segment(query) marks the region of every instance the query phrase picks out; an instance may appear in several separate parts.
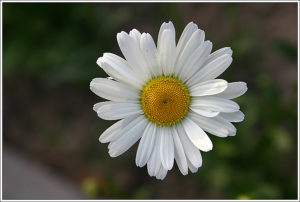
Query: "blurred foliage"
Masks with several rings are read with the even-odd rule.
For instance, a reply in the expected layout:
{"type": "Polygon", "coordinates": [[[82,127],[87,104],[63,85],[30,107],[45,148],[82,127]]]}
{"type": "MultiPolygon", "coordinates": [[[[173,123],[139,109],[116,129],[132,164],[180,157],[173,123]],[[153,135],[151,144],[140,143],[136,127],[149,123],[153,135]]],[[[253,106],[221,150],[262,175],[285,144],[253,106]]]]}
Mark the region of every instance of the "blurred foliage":
{"type": "MultiPolygon", "coordinates": [[[[169,4],[165,3],[153,4],[115,4],[33,3],[3,3],[3,61],[4,97],[4,131],[5,140],[9,140],[22,148],[33,147],[37,156],[42,155],[41,159],[49,159],[47,163],[56,165],[57,169],[70,177],[77,178],[87,196],[91,198],[174,198],[255,199],[295,199],[297,195],[297,86],[296,79],[285,89],[273,77],[271,71],[278,67],[266,68],[264,61],[273,54],[282,61],[297,68],[297,45],[283,38],[277,38],[269,42],[263,43],[265,34],[262,30],[263,24],[257,20],[240,21],[240,11],[245,4],[225,4],[219,17],[224,18],[229,28],[226,44],[232,46],[234,62],[222,77],[230,81],[247,81],[249,91],[237,100],[246,116],[244,122],[235,124],[238,136],[224,139],[210,136],[214,144],[214,151],[202,154],[204,163],[197,173],[182,177],[177,168],[170,172],[164,181],[157,181],[147,175],[146,169],[136,168],[134,164],[136,147],[131,149],[119,158],[113,159],[108,156],[106,145],[97,143],[98,136],[112,123],[98,119],[90,107],[100,99],[89,92],[89,83],[93,77],[106,77],[105,73],[96,65],[96,60],[105,52],[112,52],[121,55],[116,43],[116,33],[123,30],[128,31],[133,28],[149,32],[156,39],[160,24],[164,21],[172,20],[179,34],[187,22],[195,19],[184,19],[178,8],[184,4],[169,4]],[[54,149],[53,158],[49,157],[54,149]],[[196,190],[189,194],[188,190],[196,190]],[[83,172],[86,177],[80,177],[83,172]],[[290,94],[284,95],[287,90],[290,94]]],[[[220,48],[225,45],[223,39],[219,39],[212,35],[214,47],[220,48]]],[[[213,27],[221,24],[218,17],[213,27]]],[[[198,10],[205,4],[198,4],[198,10]]],[[[189,4],[191,10],[195,4],[189,4]]],[[[283,74],[285,69],[281,66],[283,74]]]]}
{"type": "Polygon", "coordinates": [[[88,196],[88,197],[92,198],[96,197],[101,194],[99,186],[97,182],[94,178],[90,177],[92,178],[87,178],[83,181],[82,186],[82,187],[84,191],[88,196]]]}
{"type": "Polygon", "coordinates": [[[289,59],[296,61],[297,59],[297,47],[293,44],[291,44],[283,40],[276,40],[273,42],[274,50],[275,50],[280,53],[283,57],[284,56],[289,59]]]}

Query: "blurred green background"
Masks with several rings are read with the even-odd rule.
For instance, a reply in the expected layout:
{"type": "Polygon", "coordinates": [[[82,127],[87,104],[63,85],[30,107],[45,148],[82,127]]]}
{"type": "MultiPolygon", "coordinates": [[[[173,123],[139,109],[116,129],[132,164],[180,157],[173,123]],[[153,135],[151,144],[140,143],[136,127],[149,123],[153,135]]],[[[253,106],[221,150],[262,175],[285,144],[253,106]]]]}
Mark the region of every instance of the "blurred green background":
{"type": "Polygon", "coordinates": [[[291,3],[123,3],[3,3],[3,139],[4,147],[8,146],[27,155],[65,177],[81,188],[87,197],[97,199],[105,198],[118,199],[267,199],[297,199],[297,31],[297,3],[291,3]],[[169,173],[164,181],[160,181],[148,176],[146,168],[136,168],[135,163],[136,145],[120,157],[110,158],[108,154],[107,145],[98,143],[98,137],[112,122],[99,119],[92,109],[92,105],[102,100],[89,90],[89,83],[93,78],[108,76],[96,65],[96,61],[105,51],[121,55],[116,40],[116,34],[121,31],[129,32],[133,28],[150,33],[156,41],[161,22],[173,20],[177,33],[177,40],[187,22],[193,21],[206,32],[206,39],[213,41],[213,51],[229,45],[234,50],[232,66],[220,77],[230,81],[247,81],[249,91],[237,100],[246,116],[244,122],[235,124],[237,128],[237,136],[224,139],[210,136],[215,146],[211,152],[203,153],[203,165],[197,173],[182,176],[176,165],[169,173]]]}

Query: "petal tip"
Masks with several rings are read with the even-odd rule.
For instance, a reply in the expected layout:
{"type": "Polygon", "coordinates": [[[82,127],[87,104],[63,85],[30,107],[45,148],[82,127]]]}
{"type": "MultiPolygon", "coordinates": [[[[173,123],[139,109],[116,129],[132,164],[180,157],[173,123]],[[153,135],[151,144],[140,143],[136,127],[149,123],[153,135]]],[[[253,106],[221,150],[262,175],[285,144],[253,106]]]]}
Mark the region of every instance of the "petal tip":
{"type": "Polygon", "coordinates": [[[96,62],[96,64],[100,66],[101,68],[103,61],[104,54],[103,57],[99,57],[96,62]]]}
{"type": "Polygon", "coordinates": [[[101,135],[98,139],[100,143],[105,143],[105,142],[102,137],[101,135]]]}

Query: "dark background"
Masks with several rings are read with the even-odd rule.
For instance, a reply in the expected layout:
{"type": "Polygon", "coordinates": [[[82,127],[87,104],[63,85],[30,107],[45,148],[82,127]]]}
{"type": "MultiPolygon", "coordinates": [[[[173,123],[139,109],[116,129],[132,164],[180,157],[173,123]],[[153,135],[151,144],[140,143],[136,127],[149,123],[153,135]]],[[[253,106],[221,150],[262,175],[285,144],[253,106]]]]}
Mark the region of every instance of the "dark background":
{"type": "MultiPolygon", "coordinates": [[[[75,3],[3,3],[3,146],[30,158],[67,179],[80,188],[86,197],[98,199],[104,198],[169,199],[297,199],[297,32],[297,3],[145,3],[141,4],[131,3],[75,3]],[[96,61],[105,51],[121,55],[116,40],[116,34],[123,30],[127,32],[134,28],[144,32],[149,32],[156,41],[161,22],[173,20],[177,33],[177,40],[187,22],[193,21],[206,32],[206,39],[213,41],[213,51],[229,45],[233,50],[233,63],[221,77],[229,81],[246,81],[249,89],[246,94],[236,100],[246,116],[244,122],[235,124],[238,136],[222,139],[210,135],[215,147],[211,152],[203,153],[203,165],[197,173],[182,176],[176,166],[169,172],[165,180],[160,181],[148,176],[146,168],[136,168],[135,162],[136,145],[120,157],[110,158],[108,154],[107,145],[98,143],[98,137],[112,122],[99,119],[92,109],[92,105],[102,100],[89,90],[89,83],[93,78],[108,76],[96,65],[96,61]]],[[[9,169],[3,171],[3,177],[9,174],[9,169]]],[[[20,179],[9,183],[24,183],[20,179]]],[[[12,190],[15,194],[21,190],[12,190]]]]}

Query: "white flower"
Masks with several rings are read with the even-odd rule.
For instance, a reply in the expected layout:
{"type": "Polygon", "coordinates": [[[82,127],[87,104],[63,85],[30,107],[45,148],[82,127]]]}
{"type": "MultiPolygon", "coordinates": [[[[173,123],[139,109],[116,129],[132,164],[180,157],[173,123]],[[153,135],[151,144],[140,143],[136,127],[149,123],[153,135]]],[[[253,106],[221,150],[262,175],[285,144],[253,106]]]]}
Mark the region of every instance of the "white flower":
{"type": "Polygon", "coordinates": [[[173,23],[162,23],[158,37],[157,48],[150,34],[142,33],[135,29],[131,30],[129,34],[122,32],[117,34],[117,41],[126,60],[114,54],[106,53],[97,60],[97,64],[113,79],[97,78],[91,80],[90,87],[95,94],[110,101],[96,103],[93,108],[100,118],[108,120],[120,120],[103,132],[99,139],[100,143],[108,143],[110,157],[117,157],[126,151],[141,138],[136,155],[136,165],[140,167],[147,165],[149,175],[154,176],[158,179],[164,179],[168,170],[172,169],[175,160],[182,174],[187,175],[189,170],[195,173],[202,164],[202,158],[199,150],[206,152],[212,150],[213,146],[211,141],[206,132],[219,137],[236,136],[236,129],[231,122],[243,122],[244,116],[237,103],[230,100],[244,94],[247,90],[246,83],[242,82],[229,83],[223,79],[215,79],[228,68],[232,61],[232,51],[229,47],[223,48],[211,53],[213,43],[204,40],[205,34],[203,30],[198,29],[197,25],[191,22],[185,28],[177,44],[175,40],[175,31],[173,23]]]}

